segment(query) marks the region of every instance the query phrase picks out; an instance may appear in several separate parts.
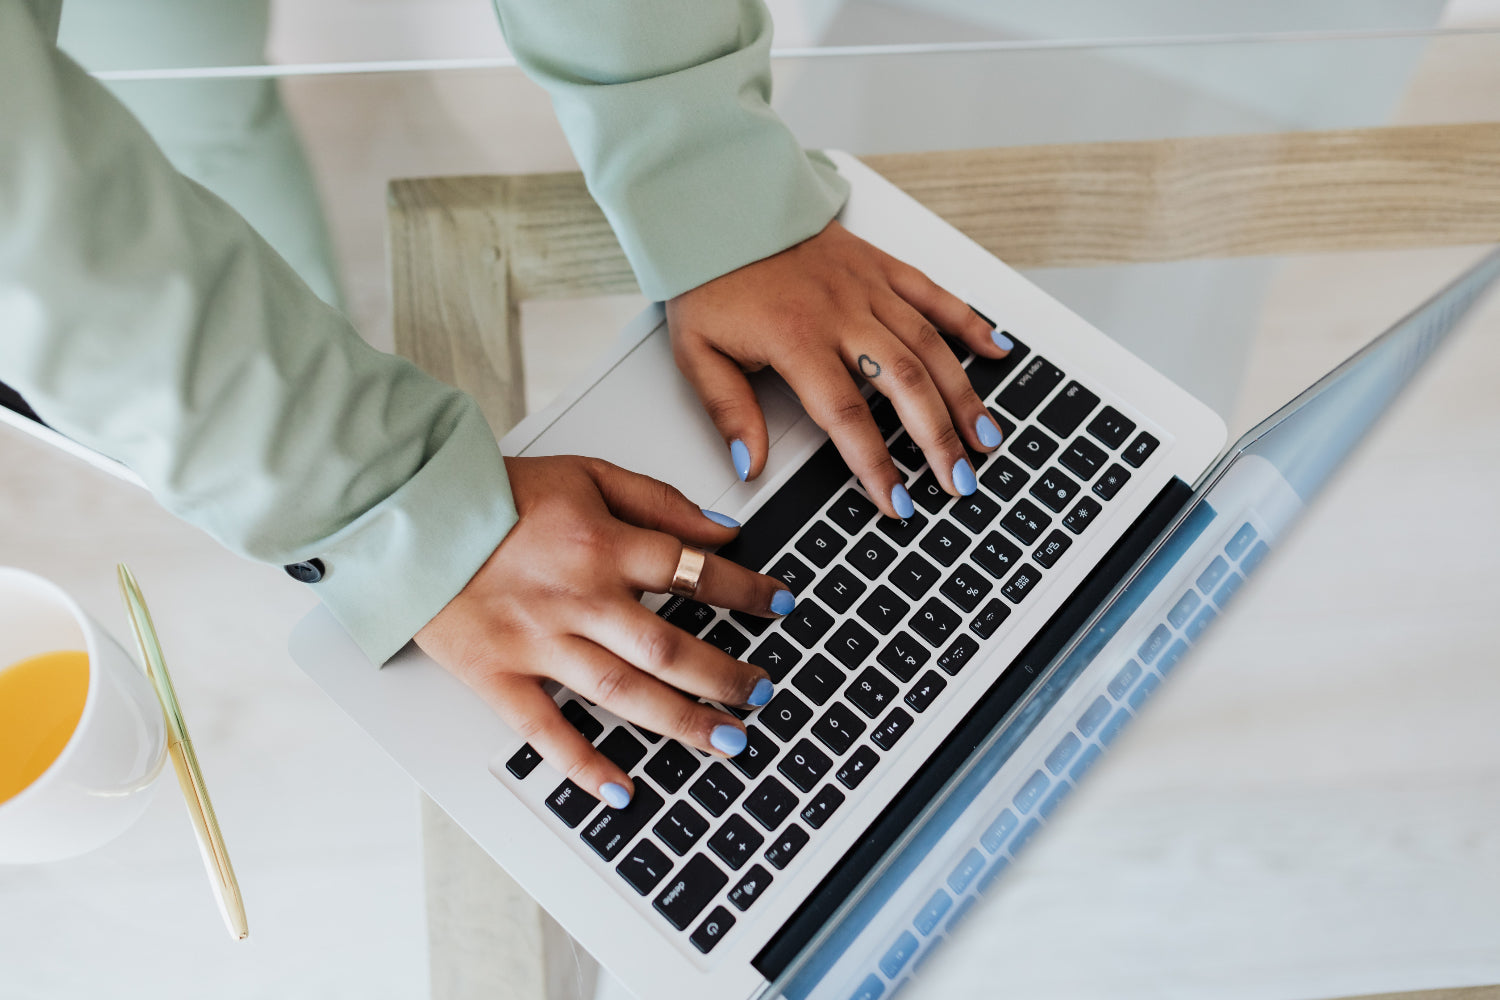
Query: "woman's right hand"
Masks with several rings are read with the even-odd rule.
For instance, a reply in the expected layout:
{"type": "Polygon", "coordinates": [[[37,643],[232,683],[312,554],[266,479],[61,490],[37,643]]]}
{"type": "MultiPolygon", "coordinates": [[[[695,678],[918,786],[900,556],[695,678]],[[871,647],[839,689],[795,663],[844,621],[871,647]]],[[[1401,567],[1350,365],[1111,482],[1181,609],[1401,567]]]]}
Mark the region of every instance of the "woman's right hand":
{"type": "MultiPolygon", "coordinates": [[[[481,695],[552,766],[583,789],[620,808],[634,792],[630,778],[568,723],[542,685],[549,677],[641,727],[722,757],[734,756],[745,746],[745,725],[732,716],[696,701],[698,697],[728,705],[758,707],[769,701],[774,687],[766,674],[670,624],[638,603],[642,592],[666,593],[685,545],[712,549],[731,540],[738,529],[712,519],[673,487],[598,460],[569,456],[505,459],[519,520],[469,583],[414,637],[421,648],[481,695]]],[[[711,555],[706,559],[696,597],[705,603],[768,617],[790,612],[794,598],[781,582],[711,555]]]]}

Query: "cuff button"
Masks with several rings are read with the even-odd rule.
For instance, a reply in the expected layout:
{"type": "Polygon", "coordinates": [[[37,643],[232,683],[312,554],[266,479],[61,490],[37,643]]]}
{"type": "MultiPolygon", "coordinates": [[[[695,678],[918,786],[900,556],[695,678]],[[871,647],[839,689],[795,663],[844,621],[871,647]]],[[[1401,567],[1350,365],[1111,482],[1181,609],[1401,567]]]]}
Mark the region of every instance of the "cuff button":
{"type": "Polygon", "coordinates": [[[309,560],[289,564],[283,567],[286,573],[294,579],[307,584],[319,582],[323,578],[325,571],[325,566],[320,559],[314,558],[309,560]]]}

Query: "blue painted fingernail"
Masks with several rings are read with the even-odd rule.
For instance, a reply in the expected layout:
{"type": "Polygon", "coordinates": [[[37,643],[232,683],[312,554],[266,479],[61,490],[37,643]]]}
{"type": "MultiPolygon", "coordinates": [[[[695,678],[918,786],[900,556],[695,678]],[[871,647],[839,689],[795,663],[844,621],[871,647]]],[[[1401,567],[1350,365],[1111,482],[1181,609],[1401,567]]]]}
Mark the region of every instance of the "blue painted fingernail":
{"type": "Polygon", "coordinates": [[[899,517],[905,519],[912,517],[915,512],[914,504],[906,488],[901,484],[896,484],[891,491],[891,502],[899,517]]]}
{"type": "Polygon", "coordinates": [[[713,747],[728,756],[732,757],[737,755],[744,750],[747,743],[747,737],[746,732],[728,724],[718,726],[712,731],[710,742],[713,747]]]}
{"type": "Polygon", "coordinates": [[[790,613],[794,609],[796,601],[794,595],[788,590],[783,589],[776,592],[770,602],[770,610],[777,615],[784,616],[790,613]]]}
{"type": "Polygon", "coordinates": [[[724,514],[708,509],[701,509],[701,513],[708,519],[719,525],[730,528],[737,528],[741,526],[740,522],[724,514]]]}
{"type": "Polygon", "coordinates": [[[967,458],[961,458],[955,463],[952,473],[953,485],[963,497],[973,494],[977,489],[977,483],[974,472],[967,458]]]}
{"type": "Polygon", "coordinates": [[[759,679],[747,700],[747,704],[756,707],[761,707],[768,703],[774,692],[774,685],[769,679],[759,679]]]}
{"type": "Polygon", "coordinates": [[[741,439],[734,439],[730,447],[732,462],[739,479],[743,482],[748,480],[751,464],[750,455],[748,449],[741,439]]]}
{"type": "Polygon", "coordinates": [[[982,446],[989,448],[997,447],[1001,442],[1002,436],[1000,430],[992,418],[987,414],[976,418],[976,432],[982,446]]]}
{"type": "Polygon", "coordinates": [[[631,797],[628,791],[619,783],[607,782],[600,787],[600,797],[610,806],[616,809],[622,809],[629,805],[631,797]]]}
{"type": "Polygon", "coordinates": [[[995,328],[991,333],[992,340],[999,349],[1008,351],[1014,349],[1014,343],[1010,337],[1005,333],[995,328]]]}

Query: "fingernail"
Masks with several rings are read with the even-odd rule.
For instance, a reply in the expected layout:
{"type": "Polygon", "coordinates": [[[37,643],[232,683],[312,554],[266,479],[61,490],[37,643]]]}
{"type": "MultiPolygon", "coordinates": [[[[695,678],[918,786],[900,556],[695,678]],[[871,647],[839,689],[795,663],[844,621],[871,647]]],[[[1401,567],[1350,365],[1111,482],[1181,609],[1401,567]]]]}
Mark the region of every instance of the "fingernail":
{"type": "Polygon", "coordinates": [[[713,747],[728,756],[732,757],[737,755],[744,750],[747,743],[746,733],[736,727],[727,724],[718,726],[712,731],[710,742],[713,747]]]}
{"type": "Polygon", "coordinates": [[[600,797],[610,806],[616,809],[622,809],[629,805],[631,797],[628,791],[619,783],[607,782],[600,787],[600,797]]]}
{"type": "Polygon", "coordinates": [[[743,482],[748,480],[751,462],[748,449],[741,439],[734,439],[730,447],[732,462],[739,479],[743,482]]]}
{"type": "Polygon", "coordinates": [[[758,708],[768,703],[774,692],[774,685],[769,679],[762,679],[758,680],[747,700],[747,704],[758,708]]]}
{"type": "Polygon", "coordinates": [[[890,494],[892,505],[900,518],[905,519],[912,517],[915,512],[914,504],[906,488],[901,484],[897,484],[892,489],[890,494]]]}
{"type": "MultiPolygon", "coordinates": [[[[730,528],[737,528],[741,526],[740,522],[724,514],[708,509],[700,509],[702,514],[708,519],[719,525],[730,528]]],[[[997,439],[996,443],[998,443],[998,431],[997,434],[997,439]]]]}
{"type": "Polygon", "coordinates": [[[961,458],[955,463],[952,473],[952,478],[954,486],[963,497],[973,494],[977,489],[977,482],[972,467],[966,458],[961,458]]]}
{"type": "Polygon", "coordinates": [[[992,340],[999,349],[1008,351],[1014,349],[1014,342],[1007,334],[994,328],[991,333],[992,340]]]}
{"type": "Polygon", "coordinates": [[[987,448],[997,447],[1001,443],[1002,433],[991,417],[987,415],[982,415],[976,419],[976,431],[981,445],[987,448]]]}
{"type": "Polygon", "coordinates": [[[788,590],[778,590],[773,596],[770,603],[770,610],[777,615],[784,616],[788,614],[794,609],[796,601],[794,595],[788,590]]]}

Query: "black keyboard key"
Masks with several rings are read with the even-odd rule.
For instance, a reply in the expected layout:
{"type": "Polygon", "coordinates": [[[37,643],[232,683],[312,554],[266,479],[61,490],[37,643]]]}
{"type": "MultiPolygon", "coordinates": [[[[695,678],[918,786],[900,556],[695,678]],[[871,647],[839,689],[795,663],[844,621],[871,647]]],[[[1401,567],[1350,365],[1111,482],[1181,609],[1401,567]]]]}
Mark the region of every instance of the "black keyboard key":
{"type": "Polygon", "coordinates": [[[836,779],[848,789],[855,789],[862,783],[879,760],[878,754],[868,746],[860,746],[840,767],[836,773],[836,779]]]}
{"type": "Polygon", "coordinates": [[[690,794],[704,809],[714,816],[721,816],[725,811],[745,789],[744,784],[737,779],[722,762],[715,761],[690,788],[690,794]]]}
{"type": "Polygon", "coordinates": [[[1033,357],[1013,380],[998,394],[997,403],[1019,419],[1026,419],[1042,401],[1064,378],[1063,372],[1040,355],[1033,357]]]}
{"type": "Polygon", "coordinates": [[[931,653],[928,648],[905,631],[901,631],[883,648],[877,659],[884,668],[902,682],[909,681],[930,658],[931,653]]]}
{"type": "Polygon", "coordinates": [[[946,681],[936,671],[928,671],[914,685],[904,698],[904,702],[915,711],[919,713],[923,712],[942,691],[946,686],[946,681]]]}
{"type": "Polygon", "coordinates": [[[891,750],[911,726],[914,718],[902,709],[896,707],[877,727],[871,737],[874,743],[882,749],[887,751],[891,750]]]}
{"type": "Polygon", "coordinates": [[[846,490],[828,510],[828,515],[846,534],[853,536],[863,529],[878,512],[876,505],[857,490],[851,488],[846,490]]]}
{"type": "Polygon", "coordinates": [[[1002,588],[1001,595],[1013,603],[1019,603],[1034,589],[1041,579],[1041,571],[1027,564],[1023,563],[1002,588]]]}
{"type": "Polygon", "coordinates": [[[841,614],[849,609],[868,586],[846,567],[839,565],[833,567],[815,587],[814,594],[835,612],[841,614]]]}
{"type": "Polygon", "coordinates": [[[917,504],[930,513],[937,513],[954,498],[941,485],[932,470],[927,470],[910,489],[910,495],[917,504]]]}
{"type": "Polygon", "coordinates": [[[635,725],[635,731],[645,739],[648,744],[654,745],[661,742],[663,738],[661,735],[646,729],[638,725],[635,725]]]}
{"type": "Polygon", "coordinates": [[[720,905],[714,909],[700,926],[691,934],[689,939],[698,950],[705,954],[709,953],[735,923],[735,919],[729,911],[720,905]]]}
{"type": "Polygon", "coordinates": [[[765,574],[781,581],[796,595],[800,595],[804,588],[811,584],[815,576],[813,570],[791,553],[787,553],[780,557],[772,568],[765,574]]]}
{"type": "Polygon", "coordinates": [[[1035,427],[1026,427],[1011,443],[1009,450],[1033,469],[1040,469],[1058,448],[1057,442],[1035,427]]]}
{"type": "Polygon", "coordinates": [[[646,747],[624,727],[615,727],[598,746],[599,751],[612,762],[628,773],[643,759],[646,753],[646,747]]]}
{"type": "Polygon", "coordinates": [[[915,443],[907,433],[903,432],[890,443],[889,448],[892,458],[909,473],[914,472],[925,464],[926,459],[919,445],[915,443]]]}
{"type": "Polygon", "coordinates": [[[878,644],[876,638],[870,632],[853,620],[843,622],[825,644],[825,648],[847,669],[854,669],[867,662],[874,654],[878,644]]]}
{"type": "Polygon", "coordinates": [[[1029,492],[1045,506],[1060,514],[1080,488],[1079,484],[1054,467],[1042,473],[1029,492]]]}
{"type": "Polygon", "coordinates": [[[941,578],[940,571],[917,553],[908,553],[892,571],[889,578],[891,583],[913,600],[923,598],[941,578]]]}
{"type": "Polygon", "coordinates": [[[704,638],[709,644],[721,650],[731,657],[737,659],[741,658],[750,645],[750,641],[747,636],[728,621],[719,621],[708,633],[704,638]]]}
{"type": "Polygon", "coordinates": [[[878,716],[895,697],[898,692],[897,686],[874,667],[868,667],[847,687],[844,697],[872,719],[878,716]]]}
{"type": "Polygon", "coordinates": [[[1133,467],[1138,468],[1152,455],[1159,445],[1159,441],[1149,433],[1142,431],[1122,453],[1122,457],[1125,462],[1133,467]]]}
{"type": "Polygon", "coordinates": [[[772,633],[748,656],[748,662],[764,669],[773,681],[779,683],[802,658],[802,652],[778,633],[772,633]]]}
{"type": "Polygon", "coordinates": [[[792,676],[792,685],[816,705],[822,705],[835,694],[844,681],[846,676],[843,670],[821,654],[816,654],[792,676]]]}
{"type": "Polygon", "coordinates": [[[1060,464],[1086,481],[1092,479],[1108,458],[1108,454],[1086,438],[1078,437],[1065,448],[1059,459],[1060,464]]]}
{"type": "Polygon", "coordinates": [[[1013,348],[1004,358],[995,359],[976,356],[965,369],[976,392],[982,399],[987,399],[999,385],[1019,364],[1030,351],[1027,347],[1012,336],[1013,348]]]}
{"type": "Polygon", "coordinates": [[[764,837],[752,827],[748,821],[738,814],[732,814],[708,841],[709,848],[734,871],[743,867],[764,843],[764,837]]]}
{"type": "Polygon", "coordinates": [[[746,797],[744,810],[769,831],[774,830],[796,809],[797,796],[774,777],[767,777],[746,797]]]}
{"type": "Polygon", "coordinates": [[[603,732],[603,724],[589,713],[588,709],[578,701],[570,699],[561,709],[564,718],[588,740],[593,743],[603,732]]]}
{"type": "Polygon", "coordinates": [[[1135,424],[1111,406],[1106,406],[1089,424],[1087,428],[1088,432],[1111,449],[1118,449],[1135,429],[1135,424]]]}
{"type": "Polygon", "coordinates": [[[728,893],[727,900],[740,911],[745,911],[764,894],[764,890],[772,883],[772,876],[761,865],[752,865],[742,880],[728,893]]]}
{"type": "Polygon", "coordinates": [[[793,823],[780,833],[765,853],[764,857],[772,866],[779,870],[784,869],[808,842],[809,836],[805,830],[797,824],[793,823]]]}
{"type": "Polygon", "coordinates": [[[645,773],[658,783],[669,793],[676,793],[699,767],[699,759],[692,751],[675,741],[668,741],[652,758],[645,768],[645,773]]]}
{"type": "Polygon", "coordinates": [[[583,790],[571,780],[564,780],[548,797],[546,801],[547,807],[569,828],[577,827],[600,803],[597,799],[583,790]]]}
{"type": "Polygon", "coordinates": [[[693,856],[676,876],[668,882],[665,889],[654,901],[653,906],[678,930],[684,930],[729,881],[728,876],[702,853],[693,856]]]}
{"type": "Polygon", "coordinates": [[[685,855],[709,830],[709,822],[688,803],[684,801],[679,801],[673,805],[663,817],[653,826],[653,833],[675,853],[679,856],[685,855]]]}
{"type": "MultiPolygon", "coordinates": [[[[978,652],[979,646],[975,639],[967,635],[960,635],[937,660],[937,666],[944,672],[951,676],[956,675],[973,657],[978,652]]],[[[976,627],[980,619],[975,619],[976,627]]],[[[997,600],[992,604],[1000,604],[997,600]]]]}
{"type": "Polygon", "coordinates": [[[910,619],[911,628],[932,646],[939,647],[946,643],[956,632],[961,618],[940,600],[934,598],[928,600],[910,619]]]}
{"type": "Polygon", "coordinates": [[[801,820],[814,829],[819,829],[824,825],[834,812],[845,800],[844,794],[833,784],[824,785],[799,815],[801,820]]]}
{"type": "Polygon", "coordinates": [[[986,528],[1000,512],[1000,506],[993,498],[982,492],[977,492],[969,496],[962,498],[956,503],[951,515],[973,534],[977,534],[986,528]]]}
{"type": "Polygon", "coordinates": [[[628,805],[622,809],[604,808],[587,824],[581,834],[582,839],[606,862],[611,861],[640,833],[665,803],[663,797],[645,781],[637,779],[635,783],[635,793],[628,805]]]}
{"type": "Polygon", "coordinates": [[[970,540],[960,527],[947,519],[941,519],[934,524],[932,528],[922,539],[920,543],[921,548],[934,559],[944,566],[951,566],[963,553],[968,547],[970,540]]]}
{"type": "Polygon", "coordinates": [[[520,780],[529,776],[542,761],[541,755],[528,743],[522,746],[507,762],[507,770],[520,780]]]}
{"type": "Polygon", "coordinates": [[[843,549],[847,542],[846,538],[827,522],[819,520],[812,525],[796,543],[795,547],[799,552],[817,567],[827,567],[837,553],[843,549]]]}
{"type": "Polygon", "coordinates": [[[1031,545],[1035,543],[1049,524],[1051,517],[1028,500],[1023,499],[1006,512],[1001,522],[1002,527],[1025,545],[1031,545]]]}
{"type": "Polygon", "coordinates": [[[877,523],[877,528],[897,546],[903,548],[909,545],[920,533],[927,523],[927,517],[919,511],[915,511],[908,519],[882,518],[877,523]]]}
{"type": "Polygon", "coordinates": [[[656,888],[671,870],[672,862],[650,839],[642,838],[627,854],[616,869],[623,879],[639,894],[644,896],[656,888]]]}
{"type": "Polygon", "coordinates": [[[1128,481],[1130,474],[1125,468],[1116,463],[1111,465],[1094,485],[1092,491],[1102,499],[1107,501],[1113,499],[1128,481]]]}
{"type": "Polygon", "coordinates": [[[778,764],[778,770],[797,788],[803,792],[811,791],[832,766],[832,761],[808,739],[801,739],[778,764]]]}
{"type": "Polygon", "coordinates": [[[1078,500],[1070,511],[1063,519],[1062,525],[1074,534],[1081,534],[1096,518],[1102,510],[1100,503],[1087,495],[1078,500]]]}
{"type": "Polygon", "coordinates": [[[998,580],[1008,574],[1021,556],[1021,550],[997,532],[990,532],[969,555],[971,559],[998,580]]]}
{"type": "MultiPolygon", "coordinates": [[[[989,639],[1010,614],[1010,608],[996,597],[990,601],[975,618],[970,626],[971,631],[981,639],[989,639]]],[[[949,670],[941,657],[938,664],[951,674],[957,670],[949,670]]],[[[960,661],[955,667],[963,666],[960,661]]]]}
{"type": "MultiPolygon", "coordinates": [[[[752,570],[759,570],[768,564],[787,542],[817,517],[817,513],[848,484],[850,473],[833,442],[829,440],[789,478],[783,487],[775,492],[729,543],[719,549],[718,555],[752,570]]],[[[800,593],[800,585],[790,589],[800,593]]]]}
{"type": "Polygon", "coordinates": [[[810,649],[816,645],[832,626],[834,622],[833,616],[811,599],[803,598],[797,605],[790,615],[783,619],[782,629],[803,646],[810,649]]]}
{"type": "Polygon", "coordinates": [[[894,548],[872,533],[866,533],[847,554],[844,561],[866,577],[873,580],[880,575],[895,557],[896,553],[894,548]]]}
{"type": "Polygon", "coordinates": [[[1001,499],[1007,502],[1014,498],[1030,477],[1029,473],[1005,456],[998,455],[993,457],[979,478],[980,484],[1001,499]]]}
{"type": "Polygon", "coordinates": [[[812,734],[833,752],[834,756],[841,756],[846,753],[866,728],[865,724],[841,702],[835,702],[821,718],[812,727],[812,734]]]}
{"type": "Polygon", "coordinates": [[[730,617],[742,628],[751,635],[758,636],[762,635],[776,619],[759,616],[740,611],[732,611],[730,617]]]}
{"type": "Polygon", "coordinates": [[[779,747],[758,725],[747,726],[747,743],[746,748],[730,760],[731,764],[749,779],[756,779],[780,751],[779,747]]]}
{"type": "Polygon", "coordinates": [[[756,720],[784,742],[791,740],[813,716],[813,710],[788,690],[782,690],[777,693],[768,705],[761,709],[756,720]]]}
{"type": "Polygon", "coordinates": [[[1032,553],[1032,557],[1038,565],[1045,569],[1051,569],[1071,544],[1071,538],[1060,530],[1053,530],[1036,550],[1032,553]]]}
{"type": "MultiPolygon", "coordinates": [[[[899,625],[910,609],[911,605],[883,584],[875,590],[860,606],[857,615],[880,635],[888,634],[899,625]]],[[[900,585],[899,575],[905,573],[913,582],[930,571],[934,580],[938,572],[918,556],[911,555],[893,575],[893,581],[900,585]],[[916,561],[920,566],[907,567],[905,562],[916,561]]]]}
{"type": "Polygon", "coordinates": [[[672,624],[694,635],[700,634],[714,619],[716,612],[712,607],[690,599],[674,595],[663,605],[658,614],[672,624]]]}
{"type": "Polygon", "coordinates": [[[1038,415],[1038,422],[1062,437],[1070,436],[1100,402],[1099,397],[1076,381],[1070,381],[1038,415]]]}
{"type": "Polygon", "coordinates": [[[980,572],[967,565],[963,565],[953,572],[939,591],[957,606],[966,611],[973,611],[993,587],[992,582],[980,572]]]}

